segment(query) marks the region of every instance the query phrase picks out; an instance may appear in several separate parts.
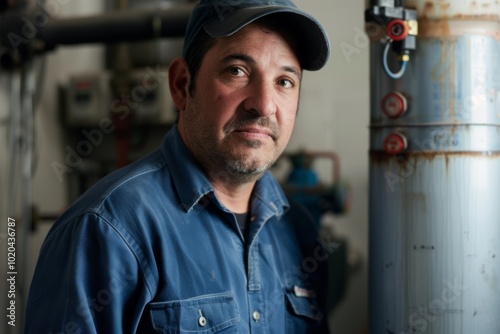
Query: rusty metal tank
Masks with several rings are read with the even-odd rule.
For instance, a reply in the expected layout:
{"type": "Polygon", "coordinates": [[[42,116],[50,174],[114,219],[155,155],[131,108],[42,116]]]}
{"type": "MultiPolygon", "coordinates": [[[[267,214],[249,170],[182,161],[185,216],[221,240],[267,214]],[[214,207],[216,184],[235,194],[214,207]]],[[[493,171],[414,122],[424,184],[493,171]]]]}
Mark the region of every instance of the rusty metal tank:
{"type": "Polygon", "coordinates": [[[439,334],[500,334],[500,1],[443,0],[429,1],[402,1],[402,6],[416,9],[418,14],[418,29],[417,46],[402,78],[391,79],[382,68],[383,43],[374,39],[371,44],[371,93],[369,223],[370,233],[370,334],[434,333],[439,334]]]}

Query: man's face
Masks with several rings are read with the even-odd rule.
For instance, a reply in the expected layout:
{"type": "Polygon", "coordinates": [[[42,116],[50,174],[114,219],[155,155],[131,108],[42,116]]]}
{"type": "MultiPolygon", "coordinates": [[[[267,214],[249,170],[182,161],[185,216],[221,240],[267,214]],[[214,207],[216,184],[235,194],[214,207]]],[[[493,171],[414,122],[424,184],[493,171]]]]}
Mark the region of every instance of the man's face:
{"type": "Polygon", "coordinates": [[[180,111],[179,120],[179,130],[183,139],[195,157],[201,164],[209,176],[213,173],[220,176],[226,171],[228,176],[243,181],[254,180],[270,167],[284,150],[290,138],[297,113],[301,78],[301,68],[293,50],[284,38],[276,32],[255,24],[250,24],[232,36],[222,39],[218,39],[204,57],[197,75],[193,95],[186,97],[185,109],[180,111]]]}

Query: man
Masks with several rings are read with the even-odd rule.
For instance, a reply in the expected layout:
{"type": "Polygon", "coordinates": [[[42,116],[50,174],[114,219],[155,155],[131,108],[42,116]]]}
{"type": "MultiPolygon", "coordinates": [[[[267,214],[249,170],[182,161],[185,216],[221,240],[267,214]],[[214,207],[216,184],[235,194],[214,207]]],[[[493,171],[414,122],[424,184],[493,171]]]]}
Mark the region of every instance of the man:
{"type": "Polygon", "coordinates": [[[283,151],[291,135],[298,107],[302,69],[317,70],[326,63],[329,53],[328,38],[317,21],[299,10],[288,0],[265,1],[261,0],[218,1],[202,0],[194,10],[187,29],[183,58],[175,59],[169,69],[170,92],[179,112],[179,122],[166,136],[160,149],[141,160],[108,176],[82,196],[55,224],[44,243],[31,287],[27,309],[26,332],[31,333],[217,333],[327,333],[327,322],[324,310],[326,290],[325,265],[329,250],[322,248],[309,216],[299,207],[289,202],[268,170],[283,151]]]}

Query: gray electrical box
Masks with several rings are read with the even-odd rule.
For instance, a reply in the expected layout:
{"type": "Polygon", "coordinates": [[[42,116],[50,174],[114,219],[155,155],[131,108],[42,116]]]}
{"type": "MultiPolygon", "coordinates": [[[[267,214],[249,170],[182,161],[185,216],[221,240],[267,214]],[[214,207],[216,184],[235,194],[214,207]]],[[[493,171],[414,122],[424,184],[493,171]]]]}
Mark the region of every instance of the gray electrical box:
{"type": "Polygon", "coordinates": [[[81,75],[70,78],[69,84],[65,90],[66,94],[62,112],[65,125],[72,127],[84,127],[98,125],[100,120],[107,116],[110,104],[110,99],[109,76],[102,74],[96,74],[94,75],[81,75]]]}
{"type": "Polygon", "coordinates": [[[69,127],[98,127],[102,119],[112,119],[115,113],[125,117],[132,117],[134,123],[142,125],[171,125],[175,123],[177,117],[175,108],[172,101],[168,87],[168,74],[166,68],[159,68],[146,67],[139,69],[135,69],[120,78],[120,85],[127,88],[122,92],[114,95],[111,88],[111,74],[107,72],[95,74],[84,74],[71,77],[67,86],[63,88],[63,97],[62,112],[64,124],[69,127]]]}

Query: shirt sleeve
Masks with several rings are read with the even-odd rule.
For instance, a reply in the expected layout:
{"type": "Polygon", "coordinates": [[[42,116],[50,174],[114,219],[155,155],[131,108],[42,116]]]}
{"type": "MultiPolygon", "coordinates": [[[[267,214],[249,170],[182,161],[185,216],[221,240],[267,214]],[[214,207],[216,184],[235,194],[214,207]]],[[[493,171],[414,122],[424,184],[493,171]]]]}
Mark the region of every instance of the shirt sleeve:
{"type": "Polygon", "coordinates": [[[146,304],[151,298],[140,262],[127,241],[119,231],[105,219],[93,213],[89,213],[62,224],[58,224],[49,234],[42,248],[30,289],[26,312],[25,333],[130,333],[135,332],[146,304]]]}

